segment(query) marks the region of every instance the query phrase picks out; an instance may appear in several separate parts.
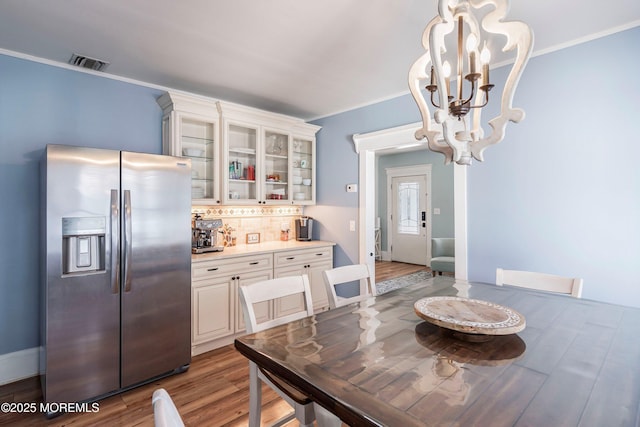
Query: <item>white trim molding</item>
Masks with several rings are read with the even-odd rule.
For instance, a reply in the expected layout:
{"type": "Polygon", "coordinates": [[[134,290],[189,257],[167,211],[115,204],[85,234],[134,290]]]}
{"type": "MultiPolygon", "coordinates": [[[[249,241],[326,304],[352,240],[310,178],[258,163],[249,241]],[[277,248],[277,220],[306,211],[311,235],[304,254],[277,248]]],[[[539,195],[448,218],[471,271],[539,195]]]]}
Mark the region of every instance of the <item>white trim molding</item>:
{"type": "Polygon", "coordinates": [[[0,355],[0,385],[3,385],[38,375],[39,373],[39,357],[40,349],[37,347],[0,355]]]}
{"type": "MultiPolygon", "coordinates": [[[[415,139],[415,132],[422,127],[422,122],[410,124],[363,134],[353,134],[353,139],[356,152],[359,156],[359,184],[360,188],[359,197],[359,262],[369,264],[374,274],[373,280],[375,281],[375,243],[374,239],[375,217],[375,151],[393,148],[406,144],[420,142],[415,139]]],[[[456,247],[455,252],[456,262],[455,278],[463,280],[468,280],[467,263],[467,171],[465,166],[454,164],[454,212],[456,247]]],[[[426,141],[422,140],[423,144],[426,150],[426,141]]]]}

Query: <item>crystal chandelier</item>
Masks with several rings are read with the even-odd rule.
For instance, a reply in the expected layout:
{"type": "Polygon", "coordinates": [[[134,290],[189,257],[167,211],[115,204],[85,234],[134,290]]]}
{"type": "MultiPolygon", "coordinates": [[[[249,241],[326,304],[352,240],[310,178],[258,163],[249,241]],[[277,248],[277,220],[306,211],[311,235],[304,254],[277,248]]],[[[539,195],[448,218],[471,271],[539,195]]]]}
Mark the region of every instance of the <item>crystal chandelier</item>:
{"type": "Polygon", "coordinates": [[[445,156],[445,163],[455,162],[464,165],[470,165],[472,158],[483,161],[483,151],[489,146],[500,142],[504,137],[507,121],[518,122],[524,118],[524,111],[512,106],[513,97],[521,74],[531,54],[533,43],[533,33],[527,24],[519,21],[503,21],[509,9],[509,0],[438,0],[439,15],[430,20],[423,34],[422,43],[426,51],[411,67],[409,73],[409,87],[422,115],[422,128],[415,132],[418,140],[427,138],[429,150],[441,153],[445,156]],[[506,36],[506,42],[501,51],[506,52],[517,48],[515,60],[501,94],[490,91],[494,88],[489,75],[490,52],[487,46],[500,41],[496,35],[506,36]],[[500,97],[500,114],[488,121],[492,131],[486,137],[481,126],[481,111],[492,97],[500,97]],[[452,93],[450,85],[452,67],[446,57],[446,42],[451,34],[457,38],[457,55],[451,58],[456,66],[455,84],[452,93]],[[494,8],[481,16],[479,9],[490,4],[494,8]],[[430,106],[435,109],[432,116],[430,106]]]}

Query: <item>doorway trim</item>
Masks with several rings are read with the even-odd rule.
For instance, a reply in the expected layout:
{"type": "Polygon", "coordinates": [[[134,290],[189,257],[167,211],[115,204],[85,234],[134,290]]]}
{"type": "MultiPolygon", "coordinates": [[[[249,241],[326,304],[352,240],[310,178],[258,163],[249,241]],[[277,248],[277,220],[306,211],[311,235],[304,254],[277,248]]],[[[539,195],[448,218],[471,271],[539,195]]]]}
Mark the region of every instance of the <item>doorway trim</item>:
{"type": "MultiPolygon", "coordinates": [[[[369,264],[375,280],[375,155],[376,151],[388,149],[411,143],[418,143],[426,149],[426,141],[416,141],[415,132],[421,128],[422,123],[418,122],[363,134],[356,134],[352,136],[356,152],[359,156],[359,212],[358,216],[359,224],[359,262],[369,264]]],[[[455,278],[467,281],[468,276],[467,265],[467,171],[466,167],[454,163],[454,225],[456,242],[455,249],[455,278]]]]}
{"type": "Polygon", "coordinates": [[[393,209],[393,205],[391,185],[393,178],[399,177],[420,175],[426,177],[426,191],[425,210],[427,214],[426,225],[426,236],[427,240],[425,265],[430,266],[431,250],[430,239],[432,235],[432,217],[431,200],[432,194],[431,190],[432,164],[421,165],[406,166],[386,168],[387,215],[386,219],[387,227],[387,242],[390,247],[393,243],[393,233],[391,230],[393,226],[391,219],[393,209]]]}

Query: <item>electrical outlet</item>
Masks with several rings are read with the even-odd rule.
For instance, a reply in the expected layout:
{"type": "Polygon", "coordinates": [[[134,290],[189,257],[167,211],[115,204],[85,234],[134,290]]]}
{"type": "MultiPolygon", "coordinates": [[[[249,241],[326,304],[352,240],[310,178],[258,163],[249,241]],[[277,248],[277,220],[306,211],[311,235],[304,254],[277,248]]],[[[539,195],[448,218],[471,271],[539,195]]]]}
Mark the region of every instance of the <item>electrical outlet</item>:
{"type": "Polygon", "coordinates": [[[356,231],[356,227],[355,220],[350,220],[349,223],[349,231],[354,232],[356,231]]]}

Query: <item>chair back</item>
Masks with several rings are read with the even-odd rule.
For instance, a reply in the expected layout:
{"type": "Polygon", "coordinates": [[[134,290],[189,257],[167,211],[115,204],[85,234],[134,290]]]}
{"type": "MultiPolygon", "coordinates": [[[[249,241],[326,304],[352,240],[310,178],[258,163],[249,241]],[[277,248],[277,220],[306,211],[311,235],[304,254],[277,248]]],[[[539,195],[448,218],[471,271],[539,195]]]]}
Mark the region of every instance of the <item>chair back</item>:
{"type": "Polygon", "coordinates": [[[432,238],[432,258],[445,256],[448,257],[455,257],[455,238],[432,238]]]}
{"type": "Polygon", "coordinates": [[[330,308],[342,307],[351,303],[358,302],[370,296],[376,296],[376,289],[371,280],[371,276],[368,264],[357,264],[339,267],[323,271],[323,276],[329,299],[330,308]],[[338,285],[355,281],[359,281],[359,294],[352,297],[341,297],[336,294],[336,285],[338,285]]]}
{"type": "Polygon", "coordinates": [[[290,276],[266,280],[239,287],[240,302],[243,310],[246,327],[248,333],[253,333],[313,315],[313,307],[308,276],[306,274],[298,276],[290,276]],[[302,294],[304,299],[305,307],[299,311],[274,319],[258,323],[254,308],[254,304],[296,294],[302,294]]]}
{"type": "Polygon", "coordinates": [[[581,298],[583,283],[583,279],[579,278],[571,278],[542,273],[512,270],[508,270],[497,268],[496,273],[496,285],[501,286],[504,284],[557,293],[567,294],[577,298],[581,298]]]}
{"type": "Polygon", "coordinates": [[[166,390],[162,388],[155,390],[152,396],[152,403],[154,415],[154,427],[184,427],[184,424],[180,415],[172,399],[166,390]]]}

